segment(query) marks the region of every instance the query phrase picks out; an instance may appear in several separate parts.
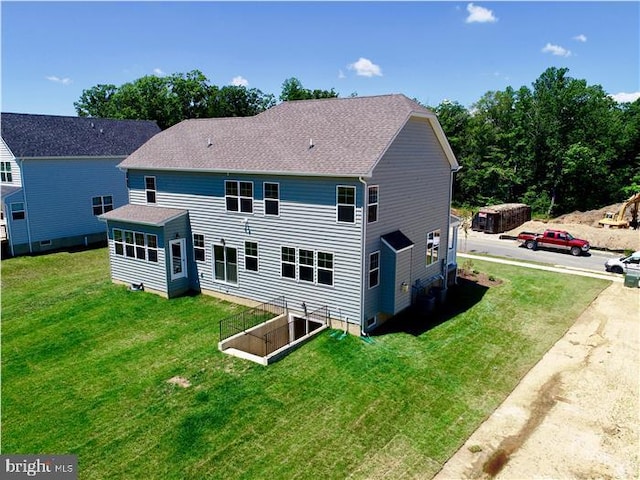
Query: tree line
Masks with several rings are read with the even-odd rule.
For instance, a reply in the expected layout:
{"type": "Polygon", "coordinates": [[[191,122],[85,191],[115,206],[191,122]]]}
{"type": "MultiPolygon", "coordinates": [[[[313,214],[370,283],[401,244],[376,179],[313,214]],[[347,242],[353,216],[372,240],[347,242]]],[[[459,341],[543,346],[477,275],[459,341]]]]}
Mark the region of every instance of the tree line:
{"type": "MultiPolygon", "coordinates": [[[[632,103],[617,104],[599,85],[589,85],[585,80],[572,78],[567,68],[549,68],[529,86],[487,92],[469,109],[454,101],[445,101],[436,106],[426,106],[436,113],[462,169],[457,175],[454,192],[454,203],[471,207],[501,203],[520,202],[530,204],[536,213],[555,215],[578,210],[584,211],[620,202],[640,189],[640,99],[632,103]]],[[[84,91],[74,106],[79,116],[156,120],[159,126],[165,129],[185,119],[255,115],[275,105],[276,97],[255,88],[230,85],[219,87],[211,83],[202,72],[195,70],[161,77],[150,75],[122,85],[98,85],[84,91]]],[[[280,101],[339,97],[335,90],[306,89],[296,77],[283,81],[280,101]]]]}
{"type": "MultiPolygon", "coordinates": [[[[148,75],[117,87],[111,84],[100,84],[82,91],[80,99],[73,104],[79,116],[125,119],[155,120],[161,129],[165,129],[186,119],[201,118],[253,116],[275,105],[276,101],[274,95],[265,93],[258,89],[237,85],[215,86],[200,70],[194,70],[185,74],[180,73],[164,76],[148,75]]],[[[283,81],[280,101],[337,97],[335,90],[312,90],[304,88],[299,80],[293,77],[283,81]]]]}

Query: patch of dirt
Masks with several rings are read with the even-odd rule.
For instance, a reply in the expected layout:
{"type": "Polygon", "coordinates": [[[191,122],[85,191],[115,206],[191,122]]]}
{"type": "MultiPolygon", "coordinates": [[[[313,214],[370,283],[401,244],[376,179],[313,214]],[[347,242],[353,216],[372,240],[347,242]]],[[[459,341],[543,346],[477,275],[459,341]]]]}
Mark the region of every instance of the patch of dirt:
{"type": "Polygon", "coordinates": [[[620,282],[614,282],[589,306],[566,333],[527,374],[509,396],[477,430],[435,476],[435,480],[468,479],[518,480],[526,478],[626,479],[637,478],[640,470],[640,425],[638,421],[638,406],[640,402],[640,354],[638,313],[640,306],[640,290],[626,287],[620,282]]]}
{"type": "Polygon", "coordinates": [[[502,280],[498,279],[494,277],[481,272],[475,273],[471,271],[464,269],[460,269],[458,272],[458,278],[468,280],[478,284],[479,285],[487,287],[493,287],[502,284],[502,280]]]}
{"type": "Polygon", "coordinates": [[[177,385],[183,388],[187,388],[191,386],[191,384],[189,380],[183,377],[177,376],[175,376],[167,380],[167,383],[177,385]]]}

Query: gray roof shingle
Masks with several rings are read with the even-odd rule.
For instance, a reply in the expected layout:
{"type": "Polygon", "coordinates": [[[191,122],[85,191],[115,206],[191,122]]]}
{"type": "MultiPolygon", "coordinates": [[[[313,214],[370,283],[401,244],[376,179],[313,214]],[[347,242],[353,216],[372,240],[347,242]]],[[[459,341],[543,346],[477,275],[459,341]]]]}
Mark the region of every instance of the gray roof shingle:
{"type": "Polygon", "coordinates": [[[55,157],[127,156],[160,131],[155,121],[139,120],[123,120],[83,117],[60,116],[10,113],[1,113],[0,118],[1,135],[16,158],[55,157]]]}
{"type": "Polygon", "coordinates": [[[163,226],[168,222],[183,215],[189,214],[187,210],[171,208],[143,205],[137,205],[127,204],[103,214],[98,217],[102,220],[118,221],[157,226],[163,226]]]}
{"type": "Polygon", "coordinates": [[[412,115],[422,116],[429,119],[436,130],[451,165],[458,165],[434,114],[401,94],[377,96],[284,102],[253,117],[200,119],[186,120],[158,134],[122,162],[121,167],[135,169],[164,169],[320,175],[349,176],[367,176],[400,130],[412,115]]]}

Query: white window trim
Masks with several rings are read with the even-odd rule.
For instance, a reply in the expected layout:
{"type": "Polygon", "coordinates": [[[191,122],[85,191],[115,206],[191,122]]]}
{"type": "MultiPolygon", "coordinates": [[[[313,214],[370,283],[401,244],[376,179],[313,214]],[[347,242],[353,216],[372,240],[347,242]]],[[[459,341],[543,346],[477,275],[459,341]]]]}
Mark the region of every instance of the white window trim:
{"type": "Polygon", "coordinates": [[[367,189],[367,212],[366,210],[367,218],[367,223],[373,224],[378,222],[379,218],[380,208],[379,210],[380,200],[380,190],[379,185],[370,185],[367,189]],[[377,201],[373,203],[369,203],[369,190],[376,187],[377,191],[377,201]],[[369,206],[373,205],[377,206],[376,207],[376,218],[373,222],[369,220],[369,206]]]}
{"type": "Polygon", "coordinates": [[[118,228],[112,228],[113,254],[130,260],[155,264],[159,263],[158,254],[159,249],[158,244],[158,235],[156,234],[149,233],[118,228]],[[135,234],[140,234],[144,235],[145,260],[137,257],[135,249],[140,246],[135,243],[135,234]],[[156,247],[150,247],[147,239],[151,236],[155,237],[156,241],[156,247]],[[133,256],[127,256],[126,249],[127,245],[133,246],[134,250],[133,256]],[[126,243],[126,233],[128,232],[132,234],[133,243],[126,243]],[[154,261],[149,259],[149,251],[155,251],[156,260],[154,261]],[[121,235],[121,241],[117,241],[115,231],[119,231],[121,235]],[[116,252],[116,245],[121,245],[122,249],[122,254],[116,252]]]}
{"type": "Polygon", "coordinates": [[[280,186],[280,182],[268,182],[264,181],[263,184],[263,211],[265,216],[274,217],[280,217],[280,191],[281,193],[280,186]],[[278,191],[278,198],[276,199],[266,198],[266,184],[272,184],[277,185],[278,191]],[[278,214],[274,215],[275,214],[266,214],[266,205],[267,201],[273,202],[277,203],[278,210],[278,214]]]}
{"type": "Polygon", "coordinates": [[[225,212],[230,213],[246,215],[254,215],[255,211],[255,186],[253,181],[239,180],[225,180],[224,183],[225,212]],[[245,196],[241,195],[240,183],[247,183],[251,184],[252,196],[250,197],[245,196]],[[226,187],[227,183],[235,183],[237,188],[238,196],[231,195],[227,195],[227,191],[226,187]],[[227,204],[227,198],[237,198],[238,210],[229,210],[227,204]],[[246,212],[242,211],[242,199],[251,199],[251,212],[246,212]]]}
{"type": "Polygon", "coordinates": [[[426,240],[425,265],[428,267],[438,263],[441,260],[440,241],[438,241],[437,248],[434,248],[435,242],[433,243],[432,247],[429,247],[429,240],[430,236],[433,236],[432,239],[435,240],[437,232],[437,236],[440,240],[442,238],[442,234],[441,229],[436,229],[427,233],[426,240]],[[434,259],[433,251],[437,251],[437,257],[434,259]],[[427,262],[430,257],[432,260],[431,262],[427,262]]]}
{"type": "Polygon", "coordinates": [[[173,240],[172,239],[169,243],[170,268],[171,274],[171,279],[172,281],[187,277],[186,247],[186,242],[184,238],[173,240]],[[181,271],[174,274],[174,259],[172,249],[173,244],[179,244],[181,256],[180,257],[181,271]]]}
{"type": "Polygon", "coordinates": [[[259,242],[249,241],[245,241],[244,244],[244,260],[245,258],[244,266],[244,270],[248,272],[252,272],[256,273],[260,271],[260,259],[259,261],[260,249],[258,243],[259,242]],[[246,258],[255,258],[256,260],[257,269],[255,270],[247,269],[246,266],[246,258]],[[246,251],[247,243],[252,243],[256,245],[257,255],[253,256],[254,255],[247,255],[246,251]]]}
{"type": "Polygon", "coordinates": [[[336,222],[340,224],[356,224],[356,217],[357,195],[357,190],[355,186],[349,185],[336,185],[336,197],[335,195],[336,203],[336,222]],[[342,204],[338,202],[339,194],[339,188],[348,188],[353,189],[354,197],[354,204],[342,204]],[[349,206],[353,208],[353,221],[351,222],[343,221],[339,220],[339,206],[349,206]]]}
{"type": "Polygon", "coordinates": [[[308,284],[316,284],[316,269],[317,265],[316,260],[316,251],[309,249],[302,248],[298,248],[296,252],[297,274],[299,282],[302,282],[308,284]],[[311,264],[304,264],[300,262],[300,251],[311,252],[311,264]],[[300,268],[304,268],[311,269],[312,280],[305,280],[300,277],[300,268]]]}
{"type": "Polygon", "coordinates": [[[367,281],[368,283],[368,288],[371,289],[378,287],[380,284],[381,279],[380,276],[380,250],[370,253],[369,256],[368,271],[369,273],[367,281]],[[377,270],[378,274],[377,280],[378,278],[378,280],[377,284],[372,286],[370,283],[371,273],[375,270],[377,270]],[[378,259],[378,267],[372,270],[371,267],[371,260],[372,256],[376,255],[377,253],[378,259]]]}
{"type": "Polygon", "coordinates": [[[147,204],[157,204],[158,199],[157,192],[157,180],[156,176],[144,176],[144,178],[145,200],[147,204]],[[154,188],[152,189],[148,189],[147,186],[147,181],[148,177],[153,179],[154,188]],[[153,202],[149,202],[148,197],[148,192],[154,192],[154,200],[153,202]]]}
{"type": "Polygon", "coordinates": [[[298,276],[297,263],[298,253],[297,248],[286,245],[280,245],[279,250],[280,278],[287,280],[298,281],[298,276]],[[283,259],[283,248],[293,249],[294,253],[294,262],[288,262],[290,261],[285,262],[283,259]],[[283,264],[293,265],[294,271],[294,277],[283,276],[283,264]]]}
{"type": "Polygon", "coordinates": [[[212,277],[214,282],[220,284],[236,286],[239,285],[238,248],[234,246],[230,246],[225,243],[216,243],[212,245],[212,259],[213,275],[212,277]],[[237,277],[235,282],[228,280],[227,263],[227,248],[236,250],[236,277],[237,277]],[[216,278],[216,262],[215,247],[222,247],[224,254],[223,264],[224,268],[224,280],[216,278]]]}
{"type": "Polygon", "coordinates": [[[334,288],[335,283],[335,254],[332,252],[308,248],[299,248],[286,245],[280,245],[279,255],[280,269],[280,277],[285,280],[295,281],[297,284],[312,285],[322,287],[334,288]],[[301,265],[313,268],[313,281],[301,280],[299,274],[300,263],[299,260],[299,254],[300,250],[305,250],[313,252],[314,265],[301,265]],[[320,283],[318,280],[318,270],[329,271],[332,273],[332,283],[330,284],[320,283]],[[319,266],[319,254],[327,254],[332,256],[332,268],[330,269],[319,266]],[[294,262],[284,262],[282,256],[282,248],[288,248],[294,250],[294,262]],[[283,264],[293,265],[295,277],[288,277],[283,275],[283,264]]]}
{"type": "Polygon", "coordinates": [[[206,262],[206,239],[204,234],[196,233],[192,233],[193,256],[194,261],[199,262],[206,262]],[[195,239],[196,235],[201,236],[203,242],[202,246],[196,246],[195,239]],[[200,260],[196,258],[196,250],[202,250],[204,259],[200,260]]]}
{"type": "Polygon", "coordinates": [[[3,176],[6,178],[3,180],[0,179],[2,183],[13,183],[13,175],[11,163],[10,161],[3,161],[1,162],[0,163],[0,170],[1,176],[3,176]]]}
{"type": "Polygon", "coordinates": [[[316,280],[315,284],[322,287],[329,288],[334,288],[335,284],[335,255],[333,252],[323,251],[315,251],[316,263],[316,269],[315,276],[316,280]],[[332,259],[332,266],[330,269],[323,267],[319,267],[319,253],[331,255],[332,259]],[[318,274],[318,270],[326,271],[330,271],[332,280],[331,284],[321,283],[317,280],[319,276],[318,274]]]}

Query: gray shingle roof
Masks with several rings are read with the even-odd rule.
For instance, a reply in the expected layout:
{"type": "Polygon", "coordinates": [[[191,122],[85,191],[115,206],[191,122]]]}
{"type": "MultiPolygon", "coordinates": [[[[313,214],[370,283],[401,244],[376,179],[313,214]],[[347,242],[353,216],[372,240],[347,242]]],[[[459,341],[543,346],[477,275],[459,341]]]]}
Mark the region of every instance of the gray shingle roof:
{"type": "Polygon", "coordinates": [[[168,222],[183,215],[189,214],[187,210],[171,208],[143,205],[137,205],[127,204],[103,214],[98,217],[102,220],[118,221],[157,226],[163,226],[168,222]]]}
{"type": "Polygon", "coordinates": [[[0,117],[1,135],[14,155],[19,158],[44,157],[123,156],[127,156],[160,131],[155,121],[137,120],[122,120],[80,117],[6,113],[2,113],[0,117]]]}
{"type": "Polygon", "coordinates": [[[384,95],[380,96],[284,102],[253,117],[186,120],[158,134],[121,163],[121,167],[135,169],[167,169],[233,172],[266,172],[288,174],[351,176],[367,176],[396,135],[412,115],[425,116],[438,132],[450,162],[458,166],[434,114],[403,95],[384,95]]]}

